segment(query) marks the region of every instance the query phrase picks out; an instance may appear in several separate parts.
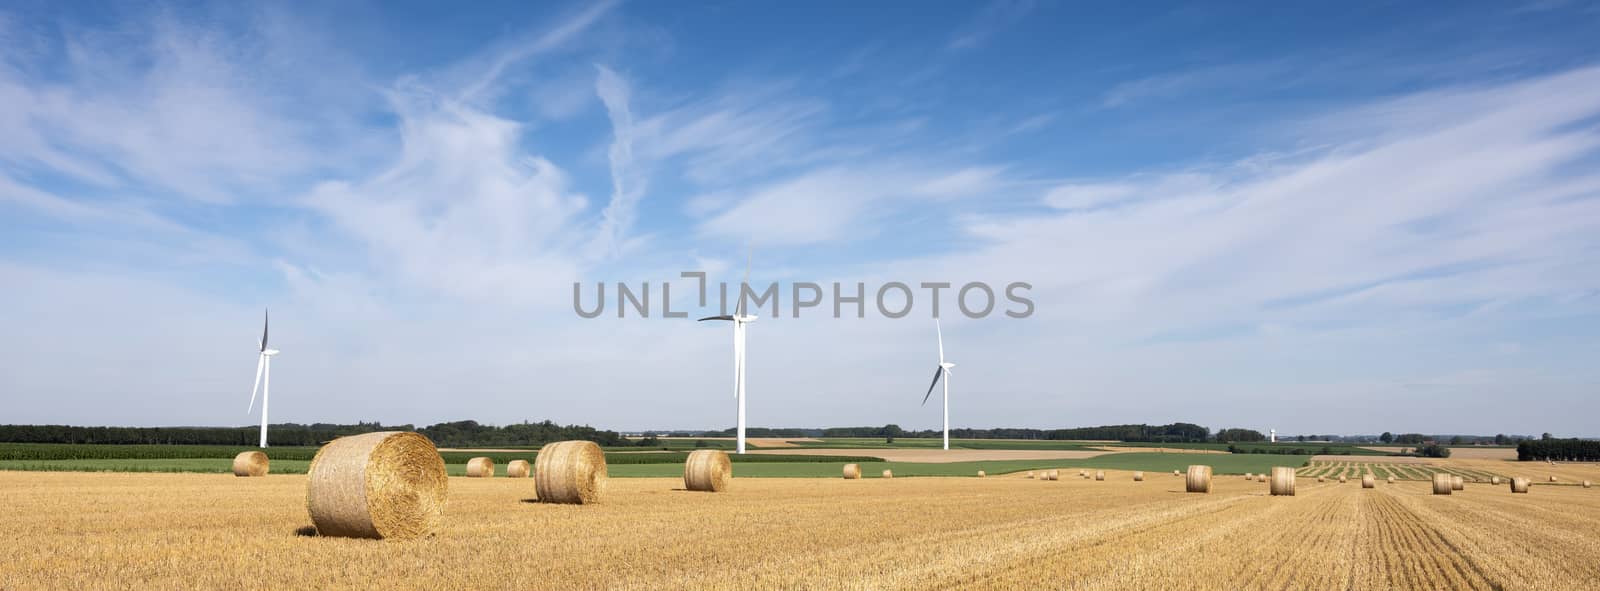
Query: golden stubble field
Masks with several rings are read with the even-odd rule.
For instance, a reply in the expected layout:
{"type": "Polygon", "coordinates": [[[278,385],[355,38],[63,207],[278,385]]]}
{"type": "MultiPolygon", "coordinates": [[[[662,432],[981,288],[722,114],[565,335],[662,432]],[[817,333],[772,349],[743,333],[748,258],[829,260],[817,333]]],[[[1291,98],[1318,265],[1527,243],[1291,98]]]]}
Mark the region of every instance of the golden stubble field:
{"type": "Polygon", "coordinates": [[[1585,588],[1600,580],[1600,489],[1536,485],[1530,495],[1511,495],[1506,488],[1473,484],[1451,496],[1431,496],[1425,483],[1405,482],[1363,491],[1357,482],[1320,484],[1301,478],[1297,497],[1268,497],[1265,484],[1219,475],[1212,495],[1183,494],[1181,478],[1156,473],[1135,484],[1126,472],[1108,471],[1104,483],[1069,476],[1053,483],[1022,478],[744,479],[726,494],[685,492],[676,479],[614,479],[602,505],[561,506],[534,504],[531,480],[452,478],[445,529],[436,537],[411,541],[376,541],[307,537],[303,475],[240,479],[229,476],[160,474],[80,474],[1,472],[0,589],[463,588],[594,589],[909,588],[1190,589],[1585,588]]]}

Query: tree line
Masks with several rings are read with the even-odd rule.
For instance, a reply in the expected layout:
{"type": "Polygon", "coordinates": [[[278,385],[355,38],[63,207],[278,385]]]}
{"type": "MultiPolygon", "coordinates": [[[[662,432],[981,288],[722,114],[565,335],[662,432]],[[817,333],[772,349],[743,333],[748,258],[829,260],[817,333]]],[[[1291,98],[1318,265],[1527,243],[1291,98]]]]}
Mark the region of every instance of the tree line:
{"type": "MultiPolygon", "coordinates": [[[[977,429],[965,428],[951,429],[950,436],[954,439],[1012,439],[1035,440],[1109,440],[1135,442],[1161,442],[1184,443],[1209,441],[1210,435],[1209,428],[1182,422],[1165,425],[1119,425],[1057,429],[1004,428],[977,429]]],[[[939,438],[943,433],[939,430],[907,431],[896,425],[891,424],[880,427],[839,427],[822,429],[822,437],[845,437],[866,438],[870,437],[939,438]]]]}
{"type": "MultiPolygon", "coordinates": [[[[270,446],[317,446],[338,437],[377,431],[414,431],[426,435],[441,447],[462,446],[529,446],[564,440],[591,440],[603,446],[634,445],[617,432],[576,425],[558,425],[548,420],[543,422],[514,424],[499,427],[479,424],[475,421],[446,422],[415,429],[413,425],[384,425],[378,422],[362,422],[352,425],[318,423],[307,425],[288,423],[268,425],[268,442],[270,446]]],[[[0,442],[17,443],[206,445],[255,446],[259,440],[259,427],[99,427],[56,425],[0,425],[0,442]]]]}
{"type": "Polygon", "coordinates": [[[1545,438],[1538,440],[1525,440],[1518,443],[1517,452],[1519,461],[1600,461],[1600,440],[1566,439],[1545,438]]]}

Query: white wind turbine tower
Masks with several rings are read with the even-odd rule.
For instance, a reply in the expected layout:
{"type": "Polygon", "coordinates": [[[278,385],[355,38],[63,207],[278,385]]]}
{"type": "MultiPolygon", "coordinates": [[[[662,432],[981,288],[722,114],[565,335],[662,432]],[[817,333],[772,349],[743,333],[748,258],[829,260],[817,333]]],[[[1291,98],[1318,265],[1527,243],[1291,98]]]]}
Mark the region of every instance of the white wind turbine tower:
{"type": "Polygon", "coordinates": [[[733,323],[734,332],[733,336],[735,383],[735,396],[737,404],[736,453],[744,455],[746,447],[745,333],[747,324],[756,320],[758,316],[746,315],[743,295],[745,286],[748,282],[750,269],[750,258],[747,258],[747,267],[744,279],[740,286],[735,313],[731,315],[721,315],[702,318],[698,321],[714,320],[729,321],[733,323]]]}
{"type": "Polygon", "coordinates": [[[956,365],[945,361],[942,343],[942,331],[936,318],[936,328],[938,340],[939,362],[932,381],[922,404],[925,405],[933,391],[943,378],[944,387],[943,414],[943,450],[949,450],[949,383],[950,369],[956,365]]]}
{"type": "Polygon", "coordinates": [[[253,406],[257,391],[261,392],[263,404],[260,432],[259,447],[264,448],[268,447],[267,440],[268,415],[270,396],[270,359],[280,351],[268,348],[269,312],[264,311],[264,320],[263,335],[259,343],[258,367],[249,408],[246,413],[253,412],[253,406]]]}

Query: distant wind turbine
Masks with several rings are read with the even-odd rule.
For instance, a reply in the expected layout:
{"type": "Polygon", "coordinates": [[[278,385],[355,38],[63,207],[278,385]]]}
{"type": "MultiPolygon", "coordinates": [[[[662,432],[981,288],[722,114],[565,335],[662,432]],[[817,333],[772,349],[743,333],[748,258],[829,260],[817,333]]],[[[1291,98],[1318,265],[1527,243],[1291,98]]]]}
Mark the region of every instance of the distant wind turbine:
{"type": "Polygon", "coordinates": [[[743,293],[744,287],[749,282],[750,264],[753,253],[747,257],[747,267],[744,279],[740,286],[735,313],[731,315],[722,315],[700,318],[699,321],[716,320],[733,322],[734,331],[733,335],[735,396],[737,403],[736,452],[744,455],[746,447],[746,416],[745,357],[745,338],[746,324],[754,321],[759,317],[745,314],[743,293]]]}
{"type": "Polygon", "coordinates": [[[263,335],[259,343],[259,349],[258,366],[250,404],[246,414],[253,412],[253,406],[257,391],[261,392],[263,404],[260,432],[259,447],[264,448],[268,447],[267,436],[268,415],[270,396],[270,359],[280,351],[268,348],[269,320],[269,311],[264,311],[264,320],[263,335]]]}
{"type": "Polygon", "coordinates": [[[949,450],[949,384],[950,370],[956,365],[945,361],[942,343],[942,331],[936,318],[936,331],[938,342],[939,361],[933,379],[922,403],[924,407],[935,387],[940,384],[942,377],[944,386],[943,415],[943,450],[949,450]]]}

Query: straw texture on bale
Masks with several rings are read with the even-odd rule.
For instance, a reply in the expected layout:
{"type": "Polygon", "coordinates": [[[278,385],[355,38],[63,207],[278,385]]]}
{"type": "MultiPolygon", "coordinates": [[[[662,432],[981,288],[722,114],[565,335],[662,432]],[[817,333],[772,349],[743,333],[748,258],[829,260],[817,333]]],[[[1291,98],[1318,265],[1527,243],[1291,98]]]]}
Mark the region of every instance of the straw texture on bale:
{"type": "Polygon", "coordinates": [[[1531,482],[1526,478],[1511,478],[1510,488],[1512,493],[1528,493],[1531,482]]]}
{"type": "Polygon", "coordinates": [[[893,477],[892,470],[888,469],[884,469],[882,473],[881,477],[885,479],[892,479],[893,477]]]}
{"type": "Polygon", "coordinates": [[[1269,487],[1270,494],[1273,496],[1295,496],[1296,473],[1294,468],[1288,467],[1273,467],[1269,487]]]}
{"type": "Polygon", "coordinates": [[[1186,477],[1186,492],[1191,493],[1207,493],[1211,492],[1212,484],[1212,470],[1210,466],[1202,465],[1192,465],[1188,467],[1186,477]]]}
{"type": "Polygon", "coordinates": [[[232,472],[237,477],[254,477],[265,476],[269,471],[269,460],[267,455],[260,451],[247,451],[239,454],[233,459],[232,472]]]}
{"type": "Polygon", "coordinates": [[[1464,479],[1459,476],[1451,476],[1451,484],[1452,490],[1458,490],[1456,491],[1464,490],[1464,479]]]}
{"type": "Polygon", "coordinates": [[[586,504],[597,502],[604,492],[608,478],[608,472],[604,454],[598,445],[590,441],[561,441],[547,444],[541,448],[536,459],[534,474],[536,494],[539,501],[547,503],[586,504]]]}
{"type": "Polygon", "coordinates": [[[1453,480],[1450,475],[1443,473],[1434,473],[1432,483],[1433,494],[1438,495],[1450,495],[1453,488],[1453,480]]]}
{"type": "Polygon", "coordinates": [[[381,539],[387,538],[402,539],[429,535],[437,530],[442,520],[448,485],[444,462],[431,440],[415,432],[375,432],[336,439],[320,448],[309,467],[307,507],[319,535],[381,539]]]}
{"type": "Polygon", "coordinates": [[[468,477],[481,478],[490,478],[494,477],[495,467],[494,461],[488,457],[476,457],[469,460],[467,467],[466,474],[468,477]]]}
{"type": "Polygon", "coordinates": [[[713,492],[722,492],[727,490],[732,476],[731,460],[726,452],[719,450],[697,450],[690,453],[685,463],[684,474],[685,488],[692,491],[713,492]]]}
{"type": "Polygon", "coordinates": [[[1094,476],[1094,480],[1099,481],[1105,481],[1105,475],[1103,471],[1096,471],[1094,476]]]}
{"type": "Polygon", "coordinates": [[[860,479],[860,469],[858,464],[846,464],[843,468],[843,479],[860,479]]]}
{"type": "Polygon", "coordinates": [[[1375,477],[1371,474],[1365,474],[1362,478],[1361,484],[1362,488],[1366,489],[1375,488],[1375,477]]]}
{"type": "Polygon", "coordinates": [[[506,475],[509,478],[527,478],[530,474],[532,470],[532,464],[526,460],[513,460],[507,464],[506,475]]]}
{"type": "Polygon", "coordinates": [[[1142,482],[1144,479],[1144,473],[1141,471],[1135,471],[1133,474],[1133,480],[1136,482],[1142,482]]]}

